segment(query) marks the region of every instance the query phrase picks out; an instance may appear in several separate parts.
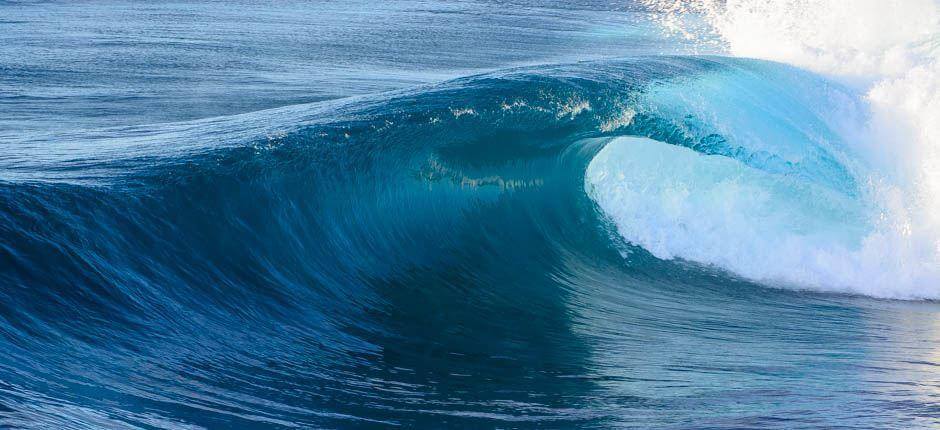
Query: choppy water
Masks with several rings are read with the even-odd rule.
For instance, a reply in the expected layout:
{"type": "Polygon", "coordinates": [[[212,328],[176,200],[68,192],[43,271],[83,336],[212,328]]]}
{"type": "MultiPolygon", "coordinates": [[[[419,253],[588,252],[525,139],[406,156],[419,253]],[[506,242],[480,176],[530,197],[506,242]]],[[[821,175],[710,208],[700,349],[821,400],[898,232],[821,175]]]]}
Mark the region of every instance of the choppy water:
{"type": "Polygon", "coordinates": [[[0,428],[925,428],[940,425],[940,291],[938,185],[937,5],[930,1],[882,3],[701,1],[679,10],[665,2],[587,1],[561,4],[533,0],[485,2],[204,2],[158,5],[130,2],[0,2],[0,428]],[[843,21],[849,6],[859,21],[843,21]],[[883,22],[877,39],[865,33],[883,22]]]}

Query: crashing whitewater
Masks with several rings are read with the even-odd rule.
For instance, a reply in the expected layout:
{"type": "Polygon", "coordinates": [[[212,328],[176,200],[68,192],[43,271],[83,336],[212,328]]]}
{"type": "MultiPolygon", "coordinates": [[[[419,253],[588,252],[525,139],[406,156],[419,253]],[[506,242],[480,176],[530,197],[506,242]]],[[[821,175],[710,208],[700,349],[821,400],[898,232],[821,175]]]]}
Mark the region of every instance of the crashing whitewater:
{"type": "MultiPolygon", "coordinates": [[[[656,21],[675,35],[735,56],[777,61],[815,72],[833,85],[809,85],[798,81],[763,84],[764,76],[735,80],[703,79],[672,93],[695,118],[705,119],[729,141],[750,149],[770,147],[791,166],[815,163],[812,151],[780,149],[796,144],[819,148],[834,156],[851,178],[852,186],[827,186],[789,171],[772,172],[738,157],[713,159],[728,154],[695,153],[650,142],[622,139],[605,148],[591,164],[585,180],[588,191],[626,239],[665,259],[679,258],[712,265],[767,284],[893,298],[940,298],[940,21],[940,7],[932,0],[898,1],[795,1],[765,2],[744,0],[683,2],[649,0],[656,21]],[[764,119],[779,112],[813,111],[802,119],[820,121],[819,127],[797,136],[763,124],[764,119]],[[742,93],[762,101],[742,100],[742,93]]],[[[791,125],[798,129],[813,128],[804,123],[791,125]]],[[[785,121],[802,118],[779,115],[785,121]]]]}

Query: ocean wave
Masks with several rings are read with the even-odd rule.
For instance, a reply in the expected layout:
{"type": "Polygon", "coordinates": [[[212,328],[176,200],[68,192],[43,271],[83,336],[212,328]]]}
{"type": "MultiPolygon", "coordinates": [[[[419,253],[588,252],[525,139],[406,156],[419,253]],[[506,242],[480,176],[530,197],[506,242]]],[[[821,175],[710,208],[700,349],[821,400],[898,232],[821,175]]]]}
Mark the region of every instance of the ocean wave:
{"type": "Polygon", "coordinates": [[[5,405],[118,403],[127,416],[97,416],[76,406],[29,409],[37,421],[152,422],[148,411],[171,409],[174,416],[196,413],[251,425],[322,425],[389,423],[392,415],[413,412],[412,425],[438,413],[469,420],[595,422],[606,414],[589,406],[591,383],[574,379],[565,399],[534,401],[526,397],[533,386],[577,370],[526,363],[584,363],[566,315],[565,297],[589,285],[630,286],[629,306],[668,306],[678,289],[699,288],[698,301],[721,289],[756,288],[748,279],[768,285],[906,298],[937,297],[916,271],[909,281],[871,278],[885,267],[843,263],[878,230],[870,216],[881,208],[870,196],[866,174],[876,168],[843,133],[845,126],[872,118],[858,90],[780,63],[719,57],[638,57],[620,60],[512,69],[398,92],[189,122],[34,137],[0,159],[1,264],[0,326],[9,386],[5,405]],[[456,381],[463,370],[499,387],[516,380],[520,390],[503,391],[503,404],[462,402],[456,411],[428,380],[456,381]],[[65,387],[54,401],[44,396],[46,383],[65,387]],[[476,357],[480,362],[451,359],[437,351],[476,357]],[[114,365],[83,370],[83,363],[104,360],[114,365]],[[56,362],[44,362],[35,351],[55,352],[56,362]],[[161,357],[153,363],[131,361],[131,357],[161,357]]]}

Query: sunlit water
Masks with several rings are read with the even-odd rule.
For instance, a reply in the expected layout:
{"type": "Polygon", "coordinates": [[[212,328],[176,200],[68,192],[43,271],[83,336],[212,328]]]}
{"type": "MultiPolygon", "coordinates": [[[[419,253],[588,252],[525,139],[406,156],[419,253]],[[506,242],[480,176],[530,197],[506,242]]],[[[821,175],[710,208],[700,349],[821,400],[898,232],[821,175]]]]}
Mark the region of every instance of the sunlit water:
{"type": "Polygon", "coordinates": [[[936,4],[857,2],[853,22],[840,2],[519,1],[465,2],[193,2],[153,5],[142,2],[0,2],[0,427],[7,428],[782,428],[928,428],[940,425],[940,330],[937,187],[936,4]]]}

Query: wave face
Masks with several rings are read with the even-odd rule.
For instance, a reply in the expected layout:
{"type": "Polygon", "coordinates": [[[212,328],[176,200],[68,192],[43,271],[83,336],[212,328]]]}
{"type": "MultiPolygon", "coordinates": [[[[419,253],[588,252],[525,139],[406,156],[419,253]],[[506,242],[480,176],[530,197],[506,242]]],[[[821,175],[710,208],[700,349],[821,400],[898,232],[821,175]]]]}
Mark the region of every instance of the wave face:
{"type": "MultiPolygon", "coordinates": [[[[0,166],[0,425],[15,428],[306,428],[465,427],[558,428],[925,427],[936,425],[937,305],[929,301],[882,301],[873,298],[932,299],[940,297],[935,196],[936,91],[911,100],[897,92],[922,91],[937,75],[925,50],[904,73],[871,72],[863,79],[771,61],[714,56],[648,56],[510,69],[387,93],[169,124],[60,132],[8,140],[0,166]],[[883,139],[911,136],[898,151],[886,151],[883,139]]],[[[729,22],[754,19],[731,0],[719,8],[704,2],[694,17],[720,42],[738,50],[729,22]]]]}
{"type": "MultiPolygon", "coordinates": [[[[881,2],[871,1],[850,2],[805,0],[764,2],[741,0],[722,2],[709,0],[675,3],[645,0],[665,26],[685,38],[720,47],[730,55],[778,61],[804,68],[853,88],[859,95],[862,117],[853,114],[859,104],[850,103],[845,111],[824,102],[808,101],[826,107],[822,114],[852,150],[851,163],[866,166],[853,174],[863,184],[864,202],[872,208],[866,217],[873,228],[861,239],[862,245],[845,247],[823,238],[821,243],[801,243],[805,238],[787,239],[785,246],[775,234],[777,246],[790,247],[789,257],[775,251],[770,253],[759,238],[756,253],[745,244],[712,259],[688,255],[693,259],[717,264],[752,277],[778,279],[816,288],[837,288],[879,297],[910,298],[935,298],[940,278],[940,123],[940,4],[933,0],[881,2]],[[776,269],[750,269],[716,261],[723,257],[737,259],[740,252],[786,262],[787,272],[804,271],[797,275],[778,274],[776,269]]],[[[847,216],[845,223],[856,224],[854,217],[847,216]]]]}

